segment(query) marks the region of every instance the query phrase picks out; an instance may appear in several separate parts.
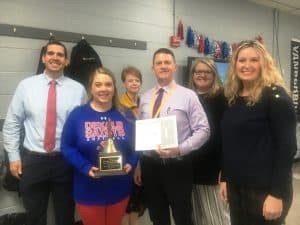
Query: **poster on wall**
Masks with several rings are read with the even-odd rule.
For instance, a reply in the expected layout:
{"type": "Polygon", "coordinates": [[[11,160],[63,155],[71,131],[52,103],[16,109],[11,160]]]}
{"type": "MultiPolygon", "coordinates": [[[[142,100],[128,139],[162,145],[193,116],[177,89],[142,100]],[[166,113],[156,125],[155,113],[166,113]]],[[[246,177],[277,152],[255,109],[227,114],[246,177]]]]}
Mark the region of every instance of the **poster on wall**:
{"type": "Polygon", "coordinates": [[[294,106],[298,121],[299,121],[300,117],[300,73],[299,75],[300,67],[300,40],[296,39],[292,39],[291,42],[291,86],[290,84],[294,106]]]}
{"type": "Polygon", "coordinates": [[[297,146],[298,146],[296,154],[294,158],[298,160],[300,159],[300,140],[299,136],[300,132],[300,123],[299,125],[300,117],[300,76],[299,72],[300,70],[300,40],[298,39],[292,39],[291,42],[291,84],[290,86],[292,94],[292,97],[297,118],[298,123],[297,126],[297,146]]]}

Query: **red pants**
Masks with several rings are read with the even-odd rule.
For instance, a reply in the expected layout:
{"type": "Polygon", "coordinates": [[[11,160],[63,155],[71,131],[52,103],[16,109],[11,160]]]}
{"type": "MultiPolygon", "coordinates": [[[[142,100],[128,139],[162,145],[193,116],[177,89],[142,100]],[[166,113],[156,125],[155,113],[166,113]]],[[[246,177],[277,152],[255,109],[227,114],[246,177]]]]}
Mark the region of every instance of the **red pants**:
{"type": "Polygon", "coordinates": [[[129,197],[128,197],[117,203],[110,205],[105,206],[93,205],[84,205],[77,203],[76,202],[76,207],[82,220],[84,225],[120,225],[127,206],[129,197]]]}

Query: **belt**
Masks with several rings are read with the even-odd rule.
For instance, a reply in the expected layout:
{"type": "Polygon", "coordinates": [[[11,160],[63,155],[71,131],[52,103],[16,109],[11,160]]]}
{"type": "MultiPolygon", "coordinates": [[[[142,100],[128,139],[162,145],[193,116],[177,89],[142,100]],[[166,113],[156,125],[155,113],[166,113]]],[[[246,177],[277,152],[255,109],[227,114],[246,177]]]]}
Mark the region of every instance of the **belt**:
{"type": "Polygon", "coordinates": [[[172,158],[162,158],[158,156],[153,157],[148,155],[143,155],[143,159],[147,160],[151,160],[162,165],[166,165],[176,163],[181,162],[188,158],[187,156],[180,156],[172,158]]]}
{"type": "Polygon", "coordinates": [[[62,154],[62,153],[58,151],[46,152],[39,152],[30,150],[26,148],[24,148],[24,153],[28,155],[36,156],[45,157],[50,157],[61,156],[62,154]]]}

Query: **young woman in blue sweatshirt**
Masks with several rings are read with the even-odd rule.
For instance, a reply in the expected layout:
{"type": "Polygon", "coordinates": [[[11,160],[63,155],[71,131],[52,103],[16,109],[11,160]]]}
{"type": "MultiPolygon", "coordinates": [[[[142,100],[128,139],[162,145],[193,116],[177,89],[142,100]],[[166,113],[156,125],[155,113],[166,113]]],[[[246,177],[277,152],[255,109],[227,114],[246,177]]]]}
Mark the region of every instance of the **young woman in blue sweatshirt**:
{"type": "Polygon", "coordinates": [[[90,100],[86,105],[79,107],[72,111],[65,124],[63,131],[61,148],[64,155],[74,168],[74,195],[76,206],[82,220],[85,225],[119,225],[126,208],[130,191],[132,186],[132,178],[130,173],[136,165],[138,158],[133,149],[133,130],[132,123],[128,122],[124,115],[126,114],[119,105],[115,79],[111,71],[105,68],[99,68],[90,75],[89,90],[90,100]],[[118,150],[122,153],[125,175],[101,176],[97,179],[98,167],[98,155],[99,151],[103,151],[103,147],[108,138],[107,125],[108,121],[111,121],[111,130],[112,138],[118,150]]]}

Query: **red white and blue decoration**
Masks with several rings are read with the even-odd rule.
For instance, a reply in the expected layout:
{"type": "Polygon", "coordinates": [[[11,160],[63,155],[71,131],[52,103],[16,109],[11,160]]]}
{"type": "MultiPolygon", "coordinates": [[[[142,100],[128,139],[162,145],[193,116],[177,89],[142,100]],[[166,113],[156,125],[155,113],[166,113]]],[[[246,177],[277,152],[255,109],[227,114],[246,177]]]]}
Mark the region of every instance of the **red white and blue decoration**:
{"type": "MultiPolygon", "coordinates": [[[[171,47],[177,48],[181,46],[181,41],[186,37],[185,43],[187,47],[196,49],[198,53],[203,55],[212,57],[215,61],[227,61],[231,58],[233,53],[237,47],[238,42],[234,43],[230,43],[226,41],[220,40],[211,39],[206,35],[200,32],[193,30],[191,26],[187,26],[186,35],[184,35],[184,26],[182,20],[179,20],[177,28],[177,35],[171,37],[171,47]]],[[[250,38],[258,41],[263,44],[263,38],[261,35],[257,35],[255,38],[250,38]]]]}

